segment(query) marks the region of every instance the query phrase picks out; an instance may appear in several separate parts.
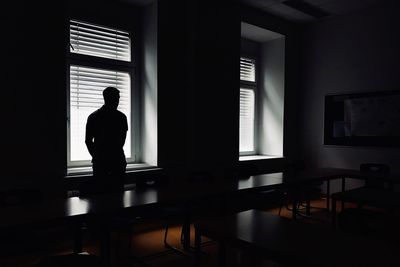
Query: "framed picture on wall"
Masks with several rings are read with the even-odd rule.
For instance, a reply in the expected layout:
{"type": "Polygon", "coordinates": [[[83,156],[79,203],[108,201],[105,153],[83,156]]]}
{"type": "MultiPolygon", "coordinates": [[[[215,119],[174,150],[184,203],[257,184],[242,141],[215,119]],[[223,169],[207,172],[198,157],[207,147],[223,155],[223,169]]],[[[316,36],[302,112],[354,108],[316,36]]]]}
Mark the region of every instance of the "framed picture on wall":
{"type": "Polygon", "coordinates": [[[392,91],[385,91],[362,93],[327,95],[325,97],[324,130],[324,145],[370,146],[400,146],[400,90],[394,90],[392,91]]]}

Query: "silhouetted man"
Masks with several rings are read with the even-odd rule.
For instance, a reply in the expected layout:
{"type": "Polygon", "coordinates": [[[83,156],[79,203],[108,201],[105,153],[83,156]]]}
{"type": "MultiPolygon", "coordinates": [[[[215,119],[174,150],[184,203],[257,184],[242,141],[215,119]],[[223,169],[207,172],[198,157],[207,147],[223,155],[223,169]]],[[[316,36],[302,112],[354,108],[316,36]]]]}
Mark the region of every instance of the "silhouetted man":
{"type": "Polygon", "coordinates": [[[117,110],[119,102],[120,94],[119,90],[113,87],[108,87],[103,91],[104,105],[93,113],[89,115],[86,126],[86,133],[85,142],[89,152],[92,157],[92,162],[94,182],[91,186],[95,186],[97,188],[87,188],[87,190],[100,192],[113,191],[118,191],[123,189],[124,179],[126,168],[126,161],[123,149],[128,128],[126,116],[121,112],[117,110]]]}

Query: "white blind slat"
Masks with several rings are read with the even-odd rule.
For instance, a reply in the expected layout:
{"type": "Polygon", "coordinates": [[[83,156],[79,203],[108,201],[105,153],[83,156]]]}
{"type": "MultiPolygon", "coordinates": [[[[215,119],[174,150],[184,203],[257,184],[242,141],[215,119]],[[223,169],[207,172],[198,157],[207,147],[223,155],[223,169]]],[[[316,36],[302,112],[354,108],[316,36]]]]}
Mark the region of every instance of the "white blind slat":
{"type": "Polygon", "coordinates": [[[131,41],[130,34],[127,32],[112,28],[100,26],[73,20],[70,20],[70,43],[71,45],[70,52],[75,53],[88,55],[119,60],[131,62],[131,41]]]}
{"type": "Polygon", "coordinates": [[[256,60],[243,57],[241,57],[240,60],[240,80],[244,81],[255,82],[255,61],[256,60]]]}

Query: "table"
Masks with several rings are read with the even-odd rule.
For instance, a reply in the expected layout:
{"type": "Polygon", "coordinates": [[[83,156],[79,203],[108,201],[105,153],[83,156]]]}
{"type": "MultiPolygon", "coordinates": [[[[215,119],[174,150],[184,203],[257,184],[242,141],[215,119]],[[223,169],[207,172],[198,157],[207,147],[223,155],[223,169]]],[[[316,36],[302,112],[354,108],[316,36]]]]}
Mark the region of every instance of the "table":
{"type": "Polygon", "coordinates": [[[154,187],[150,186],[143,190],[129,190],[122,193],[103,194],[83,197],[57,198],[36,203],[5,207],[0,207],[0,212],[5,215],[0,222],[0,231],[12,227],[18,227],[31,224],[66,221],[80,219],[87,216],[93,216],[104,215],[121,212],[131,212],[156,206],[180,203],[183,201],[188,201],[205,198],[211,198],[217,196],[229,197],[237,193],[252,193],[272,189],[276,189],[299,185],[317,181],[326,181],[346,177],[360,177],[359,171],[335,168],[319,168],[311,170],[296,173],[281,172],[262,174],[239,179],[233,176],[215,180],[202,182],[181,182],[177,184],[172,182],[169,184],[158,187],[154,187]]]}
{"type": "Polygon", "coordinates": [[[389,190],[368,188],[362,187],[364,188],[359,188],[348,191],[332,194],[332,218],[332,226],[336,227],[336,201],[342,201],[353,203],[360,205],[365,205],[372,206],[378,208],[382,208],[393,211],[395,210],[399,210],[400,206],[400,192],[394,192],[389,190]]]}
{"type": "MultiPolygon", "coordinates": [[[[157,191],[154,189],[149,189],[144,192],[130,190],[122,193],[110,194],[106,194],[80,198],[78,197],[62,198],[46,199],[36,203],[5,207],[0,208],[1,213],[4,215],[0,221],[0,231],[13,231],[24,227],[32,229],[34,227],[42,227],[60,225],[67,225],[74,230],[74,253],[81,253],[81,236],[80,227],[83,222],[89,220],[96,220],[101,221],[116,215],[139,212],[145,209],[150,209],[158,205],[157,191]]],[[[104,232],[102,236],[101,258],[107,266],[110,262],[109,247],[109,233],[104,232]]]]}
{"type": "MultiPolygon", "coordinates": [[[[250,176],[246,178],[228,177],[200,182],[182,181],[178,183],[171,183],[157,187],[148,187],[143,190],[129,190],[122,193],[114,193],[84,197],[58,198],[38,203],[7,207],[0,207],[0,212],[4,215],[0,221],[0,231],[6,231],[20,227],[35,225],[70,223],[78,223],[90,218],[104,217],[128,213],[133,214],[143,212],[157,212],[157,208],[167,205],[189,204],[194,201],[208,200],[212,199],[229,201],[229,199],[243,193],[252,193],[266,190],[290,187],[317,181],[329,181],[333,179],[348,177],[359,177],[359,172],[354,170],[331,168],[320,168],[301,172],[281,172],[250,176]]],[[[184,236],[184,246],[188,247],[190,243],[190,230],[186,226],[184,236]]],[[[295,210],[293,213],[295,218],[295,210]]]]}
{"type": "MultiPolygon", "coordinates": [[[[255,210],[250,210],[231,215],[205,219],[195,223],[196,247],[196,262],[199,266],[201,260],[200,245],[201,236],[205,236],[218,241],[222,247],[229,245],[258,254],[263,257],[293,266],[389,266],[398,265],[400,261],[397,255],[399,247],[377,240],[370,240],[365,238],[346,235],[333,229],[317,225],[313,225],[270,214],[266,212],[255,210]]],[[[225,265],[224,249],[220,249],[220,265],[225,265]]]]}

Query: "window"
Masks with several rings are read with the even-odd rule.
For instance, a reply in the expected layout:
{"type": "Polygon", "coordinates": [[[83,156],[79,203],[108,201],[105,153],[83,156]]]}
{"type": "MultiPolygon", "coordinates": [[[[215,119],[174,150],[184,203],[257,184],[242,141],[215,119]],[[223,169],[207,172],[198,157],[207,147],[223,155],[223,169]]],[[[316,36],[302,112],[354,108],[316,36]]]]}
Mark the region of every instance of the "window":
{"type": "Polygon", "coordinates": [[[256,81],[256,68],[255,59],[241,57],[240,60],[240,109],[239,138],[239,151],[241,155],[247,155],[255,154],[255,116],[256,106],[255,108],[256,90],[257,86],[256,81]]]}
{"type": "Polygon", "coordinates": [[[241,36],[240,81],[240,106],[239,161],[256,160],[260,160],[272,158],[283,158],[284,115],[285,81],[285,64],[286,60],[285,53],[285,35],[254,25],[245,22],[241,22],[241,36]]]}
{"type": "Polygon", "coordinates": [[[120,102],[118,109],[126,115],[128,120],[128,131],[124,149],[126,157],[128,162],[133,162],[135,159],[134,147],[132,133],[132,119],[131,112],[133,104],[132,101],[132,86],[134,67],[131,58],[131,35],[129,32],[113,28],[101,26],[75,20],[70,20],[70,41],[69,60],[68,121],[68,167],[85,166],[90,165],[91,157],[87,150],[85,143],[85,134],[86,122],[89,115],[103,105],[103,100],[102,91],[108,86],[116,87],[120,92],[120,102]]]}

